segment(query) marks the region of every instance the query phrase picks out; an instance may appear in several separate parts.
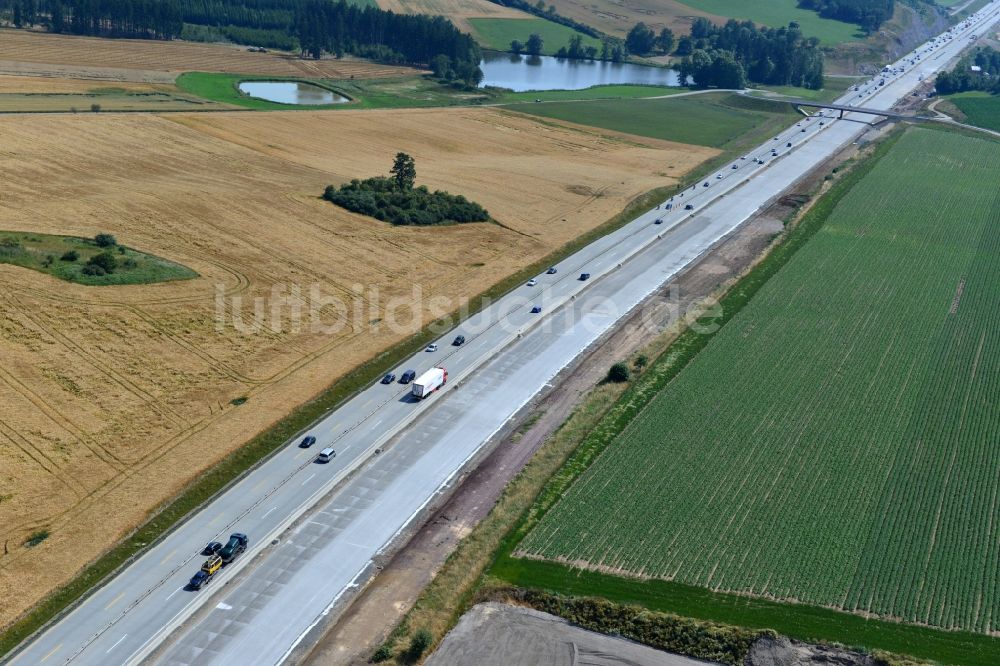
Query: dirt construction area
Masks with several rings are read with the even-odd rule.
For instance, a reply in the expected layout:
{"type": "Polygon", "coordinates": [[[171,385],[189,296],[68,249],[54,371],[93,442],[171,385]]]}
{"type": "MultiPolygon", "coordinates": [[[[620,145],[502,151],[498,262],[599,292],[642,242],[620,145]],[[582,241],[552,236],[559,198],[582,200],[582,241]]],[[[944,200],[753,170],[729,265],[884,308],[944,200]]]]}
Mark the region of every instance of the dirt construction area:
{"type": "Polygon", "coordinates": [[[194,280],[143,286],[83,287],[18,267],[0,263],[0,490],[0,591],[0,628],[97,557],[201,472],[367,358],[409,335],[418,326],[610,218],[639,193],[673,182],[662,170],[671,163],[682,173],[715,154],[710,149],[639,139],[608,138],[492,109],[459,109],[170,115],[1,116],[0,217],[4,229],[87,236],[109,231],[123,244],[184,264],[201,275],[194,280]],[[386,173],[397,150],[415,156],[418,184],[459,193],[484,205],[499,223],[428,228],[395,227],[339,209],[318,198],[326,184],[386,173]],[[50,536],[31,548],[24,542],[39,531],[50,536]]]}
{"type": "Polygon", "coordinates": [[[24,30],[0,29],[0,74],[24,75],[63,78],[88,78],[105,80],[162,83],[172,82],[177,74],[188,71],[221,72],[338,79],[369,79],[414,74],[415,69],[384,65],[352,58],[313,60],[276,52],[251,54],[245,47],[191,42],[123,39],[115,40],[32,32],[24,30]]]}

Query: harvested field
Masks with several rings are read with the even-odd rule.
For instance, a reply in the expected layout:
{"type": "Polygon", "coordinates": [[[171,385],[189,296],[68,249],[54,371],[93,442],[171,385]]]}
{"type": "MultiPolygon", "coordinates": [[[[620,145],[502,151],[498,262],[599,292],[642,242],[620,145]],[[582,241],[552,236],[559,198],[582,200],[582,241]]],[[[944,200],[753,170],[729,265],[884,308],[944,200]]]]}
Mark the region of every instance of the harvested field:
{"type": "MultiPolygon", "coordinates": [[[[519,553],[629,577],[658,578],[727,592],[845,610],[865,616],[996,636],[1000,623],[1000,591],[997,586],[1000,464],[996,442],[1000,421],[996,404],[1000,334],[995,322],[1000,292],[997,192],[980,184],[998,182],[1000,143],[941,131],[911,128],[839,202],[813,236],[634,419],[557,502],[519,545],[519,553]]],[[[931,637],[920,649],[938,649],[931,637]]]]}
{"type": "Polygon", "coordinates": [[[688,34],[692,20],[696,17],[705,17],[719,23],[725,22],[725,18],[681,4],[675,0],[630,0],[626,3],[619,0],[552,0],[550,4],[554,5],[560,14],[593,26],[607,33],[623,37],[637,22],[644,22],[658,32],[662,27],[670,27],[677,35],[688,34]]]}
{"type": "Polygon", "coordinates": [[[174,92],[177,90],[171,85],[157,85],[145,83],[125,82],[110,84],[93,80],[36,76],[0,75],[0,93],[45,94],[82,94],[104,92],[113,89],[117,91],[138,92],[174,92]]]}
{"type": "Polygon", "coordinates": [[[382,65],[348,57],[342,59],[306,60],[283,53],[251,53],[242,47],[190,42],[122,39],[118,40],[75,36],[46,34],[22,30],[0,29],[0,73],[19,73],[113,80],[167,82],[179,73],[189,71],[225,72],[336,79],[394,77],[415,73],[411,68],[382,65]]]}
{"type": "Polygon", "coordinates": [[[466,19],[473,18],[531,18],[529,14],[513,8],[507,7],[485,0],[376,0],[380,8],[402,14],[414,14],[437,15],[445,16],[450,20],[461,30],[472,33],[472,28],[466,19]]]}
{"type": "Polygon", "coordinates": [[[673,182],[661,169],[669,161],[679,174],[717,153],[713,150],[652,140],[604,138],[498,110],[465,108],[448,110],[311,112],[158,116],[10,116],[0,118],[4,147],[0,215],[6,228],[89,237],[104,230],[123,243],[194,269],[199,279],[146,286],[83,287],[16,266],[0,265],[0,405],[0,450],[4,490],[0,502],[0,524],[7,551],[0,558],[0,626],[9,622],[48,591],[66,581],[202,471],[354,366],[409,334],[369,324],[387,315],[389,298],[414,306],[413,284],[423,289],[413,320],[425,321],[446,302],[446,310],[611,217],[638,193],[673,182]],[[415,156],[419,183],[463,194],[484,204],[500,223],[430,228],[397,228],[346,212],[318,199],[325,184],[386,172],[399,149],[415,156]],[[319,311],[325,325],[345,324],[332,333],[293,327],[292,305],[306,299],[313,284],[324,297],[344,300],[345,314],[330,306],[319,311]],[[262,297],[268,314],[277,302],[280,321],[253,330],[253,298],[262,297]],[[52,534],[32,549],[22,543],[38,529],[52,534]],[[242,331],[233,322],[237,311],[244,317],[242,331]]]}

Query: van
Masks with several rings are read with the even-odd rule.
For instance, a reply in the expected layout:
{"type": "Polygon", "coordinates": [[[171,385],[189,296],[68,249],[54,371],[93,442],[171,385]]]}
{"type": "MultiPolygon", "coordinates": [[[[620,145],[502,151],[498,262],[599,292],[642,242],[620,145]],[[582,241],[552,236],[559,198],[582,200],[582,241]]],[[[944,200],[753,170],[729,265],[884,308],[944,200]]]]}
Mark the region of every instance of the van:
{"type": "Polygon", "coordinates": [[[316,461],[320,463],[327,463],[335,457],[336,453],[334,449],[329,447],[322,450],[317,457],[316,461]]]}

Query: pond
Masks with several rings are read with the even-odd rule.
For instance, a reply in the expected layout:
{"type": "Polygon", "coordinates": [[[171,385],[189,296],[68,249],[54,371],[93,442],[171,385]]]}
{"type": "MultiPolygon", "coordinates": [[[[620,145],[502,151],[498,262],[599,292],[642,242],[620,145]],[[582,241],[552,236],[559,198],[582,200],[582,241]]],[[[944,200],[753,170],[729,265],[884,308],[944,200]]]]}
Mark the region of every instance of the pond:
{"type": "Polygon", "coordinates": [[[309,83],[290,81],[244,81],[239,83],[238,88],[244,94],[269,101],[286,104],[301,105],[321,105],[350,102],[349,98],[340,95],[331,91],[309,83]]]}
{"type": "Polygon", "coordinates": [[[680,84],[678,72],[671,69],[621,63],[556,58],[548,56],[520,56],[508,53],[486,52],[480,66],[484,74],[482,86],[495,86],[518,91],[563,89],[576,90],[604,84],[638,84],[676,86],[680,84]]]}

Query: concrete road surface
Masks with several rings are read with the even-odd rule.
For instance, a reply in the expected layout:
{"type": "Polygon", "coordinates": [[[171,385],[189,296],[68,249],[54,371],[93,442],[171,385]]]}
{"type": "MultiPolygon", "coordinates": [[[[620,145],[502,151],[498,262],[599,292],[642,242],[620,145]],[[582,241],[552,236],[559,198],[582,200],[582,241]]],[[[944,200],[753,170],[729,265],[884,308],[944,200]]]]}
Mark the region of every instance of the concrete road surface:
{"type": "MultiPolygon", "coordinates": [[[[11,656],[12,664],[133,664],[145,659],[174,630],[181,627],[157,656],[158,662],[178,664],[280,663],[337,600],[368,572],[373,558],[398,534],[505,422],[562,369],[641,301],[814,167],[821,164],[867,129],[868,116],[849,114],[842,120],[815,116],[804,120],[671,200],[672,209],[652,210],[562,262],[556,274],[539,276],[537,287],[520,287],[438,340],[438,351],[418,353],[395,370],[447,367],[450,379],[443,389],[421,402],[408,397],[408,386],[375,384],[309,429],[318,441],[311,449],[299,449],[293,441],[178,527],[74,609],[11,656]],[[195,593],[183,587],[202,563],[198,551],[208,540],[223,540],[235,530],[249,534],[250,550],[220,572],[207,588],[195,593]],[[316,463],[315,454],[328,445],[338,452],[329,464],[316,463]],[[333,495],[290,532],[287,528],[335,488],[333,495]],[[256,569],[238,580],[233,577],[259,554],[256,569]],[[467,337],[464,346],[450,345],[459,332],[467,337]],[[205,609],[189,623],[184,622],[206,603],[205,609]]],[[[1000,0],[996,0],[944,37],[924,45],[890,66],[892,70],[849,91],[837,102],[886,110],[955,57],[978,34],[1000,18],[1000,0]]]]}

